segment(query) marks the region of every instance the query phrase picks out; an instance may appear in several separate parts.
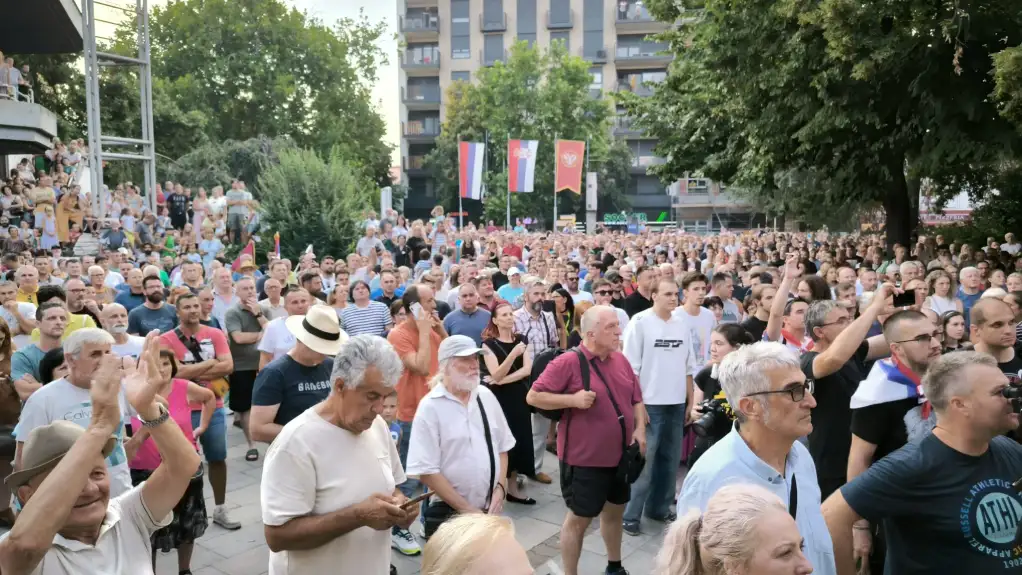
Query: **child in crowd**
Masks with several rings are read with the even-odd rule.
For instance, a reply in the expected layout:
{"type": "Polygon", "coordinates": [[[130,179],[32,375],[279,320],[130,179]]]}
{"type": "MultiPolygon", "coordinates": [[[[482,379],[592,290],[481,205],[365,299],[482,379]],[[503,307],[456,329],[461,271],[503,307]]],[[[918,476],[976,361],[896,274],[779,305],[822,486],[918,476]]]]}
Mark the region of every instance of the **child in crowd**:
{"type": "Polygon", "coordinates": [[[401,436],[401,428],[396,418],[397,408],[397,394],[393,393],[384,399],[383,410],[381,415],[389,428],[391,436],[396,445],[399,444],[401,436]]]}

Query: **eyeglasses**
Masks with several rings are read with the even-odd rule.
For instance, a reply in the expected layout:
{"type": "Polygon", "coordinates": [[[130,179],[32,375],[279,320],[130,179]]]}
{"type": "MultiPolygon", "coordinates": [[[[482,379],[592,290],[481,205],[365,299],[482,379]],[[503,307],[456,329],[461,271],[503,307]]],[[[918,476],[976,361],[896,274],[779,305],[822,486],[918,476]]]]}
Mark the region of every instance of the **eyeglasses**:
{"type": "Polygon", "coordinates": [[[907,343],[912,342],[928,344],[930,340],[935,339],[939,340],[941,335],[940,331],[933,331],[935,332],[921,334],[915,337],[905,340],[895,341],[892,343],[907,343]]]}
{"type": "Polygon", "coordinates": [[[608,296],[613,294],[613,291],[609,290],[599,290],[593,293],[602,296],[608,296]]]}
{"type": "Polygon", "coordinates": [[[846,325],[851,322],[851,318],[846,316],[834,321],[822,324],[818,327],[825,327],[833,325],[846,325]]]}
{"type": "Polygon", "coordinates": [[[800,402],[804,400],[807,393],[812,394],[815,388],[815,380],[807,378],[804,382],[791,384],[782,389],[778,390],[758,392],[749,394],[745,397],[750,397],[754,396],[785,393],[789,394],[793,402],[800,402]]]}

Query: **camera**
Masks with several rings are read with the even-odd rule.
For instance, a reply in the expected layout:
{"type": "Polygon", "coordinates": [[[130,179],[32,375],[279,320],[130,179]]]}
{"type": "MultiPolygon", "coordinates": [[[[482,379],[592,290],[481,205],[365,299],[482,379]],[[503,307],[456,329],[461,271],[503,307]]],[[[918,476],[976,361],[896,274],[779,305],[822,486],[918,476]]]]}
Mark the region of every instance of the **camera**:
{"type": "Polygon", "coordinates": [[[693,430],[697,436],[715,441],[721,439],[731,430],[734,414],[723,392],[712,398],[703,400],[695,409],[702,414],[700,418],[692,423],[693,430]]]}
{"type": "Polygon", "coordinates": [[[1001,395],[1005,398],[1011,401],[1013,410],[1017,413],[1022,413],[1022,387],[1013,382],[1002,390],[1001,395]]]}

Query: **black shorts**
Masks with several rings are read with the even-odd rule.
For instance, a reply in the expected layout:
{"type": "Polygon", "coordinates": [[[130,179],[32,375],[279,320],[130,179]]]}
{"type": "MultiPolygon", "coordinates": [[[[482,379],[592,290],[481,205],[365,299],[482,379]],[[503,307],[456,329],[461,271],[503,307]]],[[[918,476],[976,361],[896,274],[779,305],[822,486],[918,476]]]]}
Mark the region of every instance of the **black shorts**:
{"type": "Polygon", "coordinates": [[[258,372],[255,370],[247,370],[233,372],[229,378],[229,405],[231,409],[236,412],[247,412],[251,410],[254,383],[258,372]]]}
{"type": "Polygon", "coordinates": [[[617,478],[617,467],[590,467],[570,466],[560,460],[560,483],[563,498],[567,507],[578,517],[589,518],[597,517],[602,511],[606,503],[624,506],[630,499],[631,487],[626,480],[617,478]]]}

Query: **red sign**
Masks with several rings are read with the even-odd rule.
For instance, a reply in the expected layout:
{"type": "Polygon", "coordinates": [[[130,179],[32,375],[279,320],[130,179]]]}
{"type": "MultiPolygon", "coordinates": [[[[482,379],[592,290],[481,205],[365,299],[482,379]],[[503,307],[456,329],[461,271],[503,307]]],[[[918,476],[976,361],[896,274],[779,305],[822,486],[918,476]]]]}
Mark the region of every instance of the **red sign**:
{"type": "Polygon", "coordinates": [[[585,141],[579,141],[557,140],[555,145],[556,163],[555,181],[554,188],[555,193],[567,189],[580,195],[582,191],[581,183],[585,157],[585,141]]]}

